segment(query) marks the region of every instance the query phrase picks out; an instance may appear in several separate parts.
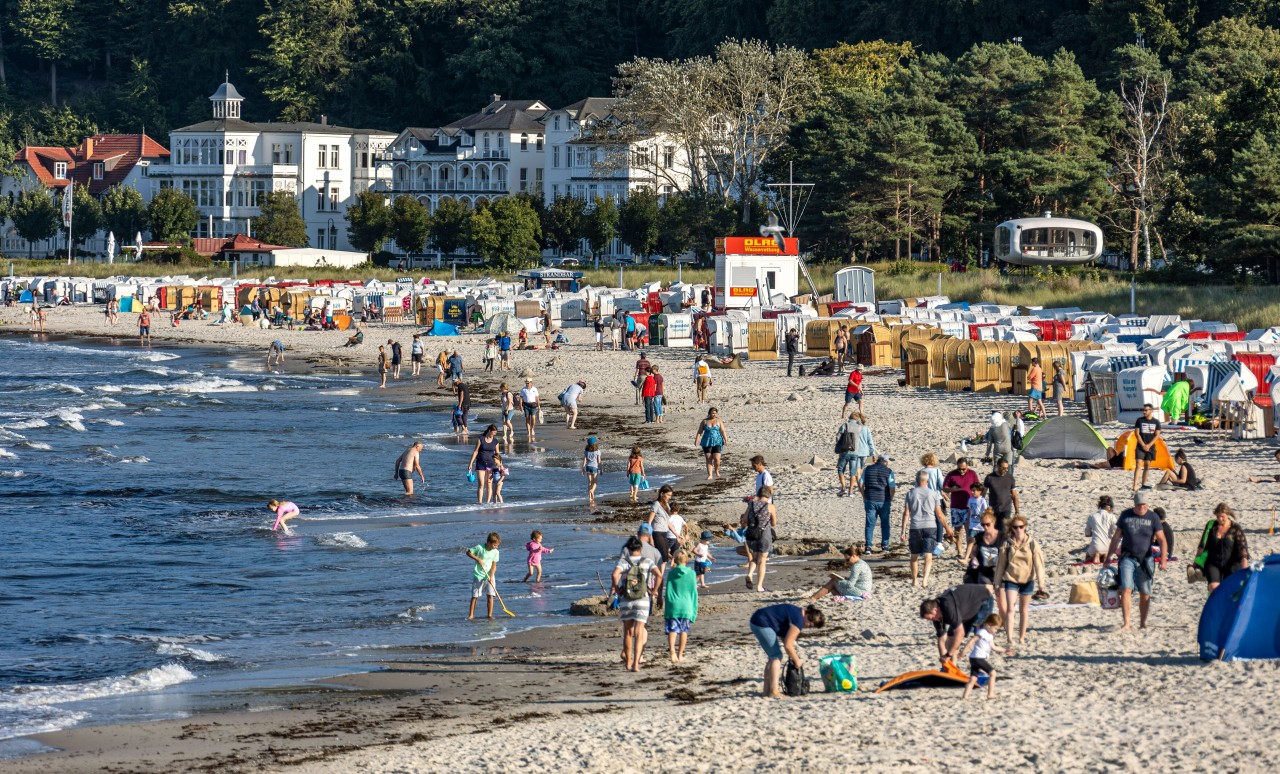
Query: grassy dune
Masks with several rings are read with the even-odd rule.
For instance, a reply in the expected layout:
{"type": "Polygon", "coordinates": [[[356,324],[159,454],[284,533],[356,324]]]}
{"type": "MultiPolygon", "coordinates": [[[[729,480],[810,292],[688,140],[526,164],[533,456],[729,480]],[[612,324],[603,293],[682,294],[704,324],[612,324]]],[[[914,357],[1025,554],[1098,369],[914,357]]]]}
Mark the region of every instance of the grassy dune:
{"type": "MultiPolygon", "coordinates": [[[[1071,307],[1121,314],[1130,311],[1128,280],[1103,273],[1101,279],[1079,275],[1045,278],[1032,275],[1003,277],[991,270],[954,273],[942,271],[942,292],[955,300],[982,301],[1026,306],[1071,307]]],[[[1192,286],[1146,283],[1137,285],[1137,310],[1139,314],[1156,313],[1179,314],[1186,318],[1234,322],[1243,330],[1280,325],[1280,288],[1205,284],[1192,286]]],[[[14,272],[20,275],[69,275],[101,278],[123,273],[152,276],[187,273],[193,276],[225,276],[228,272],[224,266],[196,267],[121,264],[79,263],[72,266],[48,261],[13,261],[14,272]]],[[[890,274],[887,264],[875,265],[877,297],[884,299],[931,295],[937,292],[937,273],[928,265],[904,274],[890,274]]],[[[322,272],[306,267],[283,267],[242,272],[247,276],[274,276],[279,279],[322,278],[363,280],[373,278],[388,280],[411,273],[388,269],[326,270],[322,272]]],[[[623,281],[630,288],[649,281],[671,282],[678,276],[674,268],[646,266],[623,268],[623,281]]],[[[810,270],[819,293],[832,293],[836,265],[816,265],[810,270]]],[[[618,267],[596,270],[584,268],[584,282],[599,286],[617,286],[618,267]]],[[[684,268],[683,277],[686,282],[709,283],[715,279],[712,269],[684,268]]],[[[447,279],[453,275],[449,268],[438,270],[416,270],[411,274],[447,279]]],[[[484,270],[468,268],[458,270],[458,277],[486,277],[484,270]]]]}

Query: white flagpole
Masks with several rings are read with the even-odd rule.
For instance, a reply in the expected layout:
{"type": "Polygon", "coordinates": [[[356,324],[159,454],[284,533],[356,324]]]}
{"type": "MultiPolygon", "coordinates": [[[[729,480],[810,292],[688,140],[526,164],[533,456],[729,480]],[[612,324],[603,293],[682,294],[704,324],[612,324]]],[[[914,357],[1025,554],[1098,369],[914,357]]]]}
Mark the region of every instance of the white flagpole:
{"type": "Polygon", "coordinates": [[[66,194],[66,202],[64,206],[67,232],[67,239],[68,265],[72,264],[73,249],[72,234],[73,217],[74,195],[74,180],[72,179],[69,183],[66,194]]]}

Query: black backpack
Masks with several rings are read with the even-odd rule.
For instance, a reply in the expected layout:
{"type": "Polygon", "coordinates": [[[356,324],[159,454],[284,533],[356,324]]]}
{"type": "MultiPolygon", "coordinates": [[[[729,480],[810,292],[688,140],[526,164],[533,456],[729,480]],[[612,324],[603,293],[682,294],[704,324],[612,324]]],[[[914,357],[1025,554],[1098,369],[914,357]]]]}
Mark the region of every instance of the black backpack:
{"type": "Polygon", "coordinates": [[[1024,446],[1024,438],[1021,432],[1019,432],[1015,424],[1011,431],[1011,443],[1013,448],[1017,451],[1022,451],[1024,446]]]}
{"type": "Polygon", "coordinates": [[[851,452],[856,448],[857,438],[855,434],[850,430],[846,423],[842,428],[835,447],[836,453],[844,453],[851,452]]]}
{"type": "Polygon", "coordinates": [[[809,694],[809,686],[802,667],[792,661],[788,660],[783,675],[783,693],[791,698],[809,694]]]}
{"type": "Polygon", "coordinates": [[[761,512],[767,515],[767,505],[761,501],[753,500],[749,506],[750,512],[747,519],[747,528],[744,536],[746,540],[754,542],[760,541],[763,535],[762,520],[761,512]],[[759,506],[764,506],[763,509],[759,506]]]}

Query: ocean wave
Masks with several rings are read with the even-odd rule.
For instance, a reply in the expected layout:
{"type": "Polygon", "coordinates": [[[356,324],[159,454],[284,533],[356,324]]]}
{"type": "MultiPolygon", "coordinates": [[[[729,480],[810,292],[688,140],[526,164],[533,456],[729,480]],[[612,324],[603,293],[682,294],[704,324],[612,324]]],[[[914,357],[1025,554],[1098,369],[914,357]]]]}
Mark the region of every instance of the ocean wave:
{"type": "Polygon", "coordinates": [[[0,471],[0,477],[7,478],[20,478],[26,475],[24,471],[20,470],[7,470],[3,471],[0,471]]]}
{"type": "Polygon", "coordinates": [[[88,420],[90,423],[101,424],[114,427],[122,426],[126,423],[120,420],[108,418],[97,418],[88,420]]]}
{"type": "Polygon", "coordinates": [[[339,532],[320,535],[316,537],[316,543],[321,546],[358,549],[367,547],[368,545],[365,541],[353,533],[349,532],[339,532]]]}
{"type": "Polygon", "coordinates": [[[68,710],[54,706],[30,706],[15,702],[10,702],[0,698],[0,740],[37,734],[50,733],[72,727],[89,716],[86,712],[68,710]]]}
{"type": "Polygon", "coordinates": [[[33,418],[3,425],[10,430],[17,430],[38,429],[48,427],[49,423],[45,420],[40,418],[33,418]]]}
{"type": "Polygon", "coordinates": [[[24,441],[17,445],[34,450],[47,451],[51,451],[52,447],[46,443],[34,441],[24,441]]]}
{"type": "Polygon", "coordinates": [[[156,652],[161,655],[192,659],[200,662],[211,663],[225,661],[227,657],[187,645],[176,643],[170,643],[164,642],[157,645],[156,652]]]}
{"type": "Polygon", "coordinates": [[[98,401],[106,408],[125,408],[126,404],[111,398],[102,397],[98,401]]]}
{"type": "Polygon", "coordinates": [[[412,606],[402,612],[397,614],[397,618],[409,620],[422,621],[421,613],[435,610],[434,604],[425,604],[418,606],[412,606]]]}
{"type": "Polygon", "coordinates": [[[123,464],[146,464],[150,462],[149,458],[143,455],[131,455],[124,457],[119,461],[123,464]]]}
{"type": "Polygon", "coordinates": [[[19,456],[17,454],[1,447],[0,448],[0,459],[15,459],[19,456]]]}
{"type": "Polygon", "coordinates": [[[137,359],[147,362],[161,362],[180,359],[180,355],[162,352],[158,353],[153,352],[139,355],[136,355],[137,359]]]}
{"type": "Polygon", "coordinates": [[[4,705],[33,707],[53,705],[137,693],[157,691],[167,687],[196,679],[196,675],[178,663],[161,666],[123,676],[104,678],[83,683],[46,686],[20,686],[0,691],[0,706],[4,705]]]}
{"type": "Polygon", "coordinates": [[[58,382],[55,382],[32,388],[28,388],[30,391],[37,392],[54,391],[70,394],[84,394],[85,392],[82,388],[69,384],[58,382]]]}

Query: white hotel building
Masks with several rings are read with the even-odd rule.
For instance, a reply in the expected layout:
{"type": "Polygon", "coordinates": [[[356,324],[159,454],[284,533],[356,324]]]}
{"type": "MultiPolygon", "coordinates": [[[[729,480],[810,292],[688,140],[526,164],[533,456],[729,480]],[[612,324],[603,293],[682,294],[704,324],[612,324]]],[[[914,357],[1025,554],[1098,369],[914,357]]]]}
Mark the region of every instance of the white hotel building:
{"type": "Polygon", "coordinates": [[[213,119],[171,131],[169,163],[150,165],[149,177],[161,187],[175,187],[193,197],[202,216],[194,237],[229,237],[237,233],[253,235],[253,219],[259,215],[258,203],[266,192],[286,190],[296,194],[312,248],[350,251],[345,213],[357,194],[372,188],[379,179],[378,159],[395,138],[393,133],[367,129],[354,129],[330,125],[322,115],[320,123],[302,122],[250,123],[241,119],[242,96],[226,81],[211,97],[213,119]]]}

